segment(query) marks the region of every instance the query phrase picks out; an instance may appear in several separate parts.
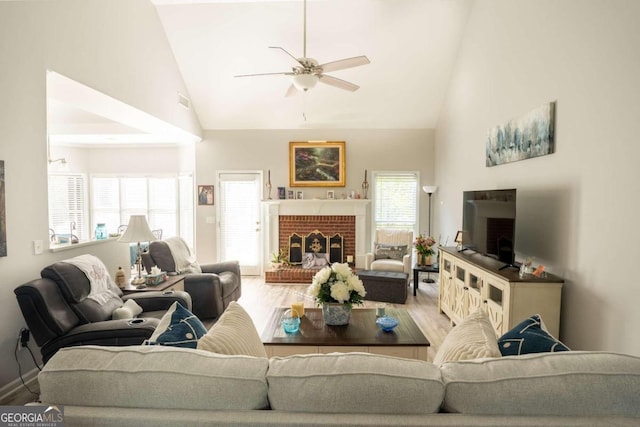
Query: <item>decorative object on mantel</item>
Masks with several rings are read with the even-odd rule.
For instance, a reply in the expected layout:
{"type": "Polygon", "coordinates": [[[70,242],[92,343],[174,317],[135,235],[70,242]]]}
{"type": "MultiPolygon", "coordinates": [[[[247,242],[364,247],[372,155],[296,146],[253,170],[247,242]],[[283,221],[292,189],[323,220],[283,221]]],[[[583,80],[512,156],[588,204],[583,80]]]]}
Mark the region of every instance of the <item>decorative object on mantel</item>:
{"type": "Polygon", "coordinates": [[[490,130],[486,145],[486,167],[533,158],[554,153],[555,147],[555,102],[551,102],[529,112],[521,117],[511,120],[505,124],[497,126],[490,130]]]}
{"type": "Polygon", "coordinates": [[[129,221],[127,228],[124,234],[119,238],[118,242],[129,243],[137,243],[137,254],[136,258],[137,276],[131,283],[140,287],[143,288],[146,280],[142,275],[142,255],[141,242],[147,242],[156,240],[156,236],[151,231],[146,219],[145,215],[131,215],[129,221]]]}
{"type": "Polygon", "coordinates": [[[369,184],[367,180],[367,171],[365,168],[364,179],[364,180],[362,184],[362,197],[363,199],[367,199],[368,198],[368,194],[369,184]]]}
{"type": "Polygon", "coordinates": [[[198,205],[214,205],[214,185],[198,185],[198,205]]]}
{"type": "Polygon", "coordinates": [[[363,303],[366,292],[362,282],[346,263],[335,263],[330,266],[325,267],[318,271],[313,278],[312,283],[309,287],[307,292],[314,298],[319,305],[322,305],[324,322],[328,325],[347,325],[350,319],[351,309],[354,304],[359,305],[363,303]]]}
{"type": "Polygon", "coordinates": [[[0,257],[4,257],[7,256],[6,223],[5,193],[5,173],[4,160],[0,160],[0,257]]]}
{"type": "Polygon", "coordinates": [[[278,199],[283,200],[286,198],[286,191],[285,187],[279,187],[277,188],[278,192],[278,199]]]}
{"type": "Polygon", "coordinates": [[[424,236],[421,234],[414,240],[414,246],[418,254],[417,265],[425,266],[428,265],[432,265],[432,257],[435,253],[432,247],[436,242],[432,237],[428,236],[424,236]]]}
{"type": "Polygon", "coordinates": [[[272,199],[271,194],[272,185],[271,184],[270,174],[270,170],[268,170],[268,176],[266,185],[265,185],[267,189],[267,196],[268,200],[270,200],[272,199]]]}
{"type": "Polygon", "coordinates": [[[345,183],[345,141],[330,142],[326,141],[311,141],[307,142],[289,142],[290,150],[289,156],[290,166],[290,187],[296,187],[312,186],[315,187],[344,187],[345,183]]]}

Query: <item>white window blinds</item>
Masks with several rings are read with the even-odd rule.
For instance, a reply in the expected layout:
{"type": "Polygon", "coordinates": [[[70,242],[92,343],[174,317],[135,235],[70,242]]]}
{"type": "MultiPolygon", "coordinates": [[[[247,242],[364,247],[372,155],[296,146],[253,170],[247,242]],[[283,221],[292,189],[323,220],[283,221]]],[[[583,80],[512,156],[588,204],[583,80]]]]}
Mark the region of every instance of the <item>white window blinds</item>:
{"type": "Polygon", "coordinates": [[[413,172],[400,173],[382,172],[374,173],[374,220],[376,229],[385,228],[406,229],[415,231],[417,227],[418,177],[417,173],[413,172]]]}
{"type": "Polygon", "coordinates": [[[49,228],[56,234],[73,234],[81,240],[85,240],[89,239],[90,235],[87,224],[86,183],[86,176],[82,174],[49,174],[48,179],[49,211],[49,228]]]}
{"type": "Polygon", "coordinates": [[[107,176],[95,176],[91,178],[92,188],[92,201],[91,210],[93,226],[99,223],[105,223],[109,233],[116,232],[119,226],[127,224],[131,215],[137,214],[145,215],[152,230],[162,230],[162,238],[180,235],[193,247],[193,180],[190,174],[179,176],[123,177],[107,176]]]}

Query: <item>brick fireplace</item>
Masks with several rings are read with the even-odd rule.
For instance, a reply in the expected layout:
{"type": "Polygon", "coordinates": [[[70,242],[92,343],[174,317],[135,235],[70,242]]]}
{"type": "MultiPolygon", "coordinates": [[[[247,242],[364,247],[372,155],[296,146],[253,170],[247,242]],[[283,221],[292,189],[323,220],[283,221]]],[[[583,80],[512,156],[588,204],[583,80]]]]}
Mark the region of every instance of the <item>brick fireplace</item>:
{"type": "Polygon", "coordinates": [[[346,262],[347,255],[355,256],[355,216],[341,215],[281,215],[279,218],[279,248],[287,247],[289,244],[289,237],[294,233],[304,236],[317,230],[325,236],[331,236],[335,234],[340,234],[343,238],[343,259],[339,262],[346,262]]]}
{"type": "Polygon", "coordinates": [[[275,200],[264,202],[265,246],[265,282],[300,283],[309,283],[316,270],[297,267],[273,271],[270,267],[270,254],[276,252],[282,247],[288,246],[290,236],[294,233],[304,236],[317,230],[321,233],[328,236],[339,234],[343,237],[343,262],[347,262],[347,256],[353,256],[356,267],[364,265],[364,258],[368,248],[369,234],[367,227],[369,211],[369,200],[275,200]]]}

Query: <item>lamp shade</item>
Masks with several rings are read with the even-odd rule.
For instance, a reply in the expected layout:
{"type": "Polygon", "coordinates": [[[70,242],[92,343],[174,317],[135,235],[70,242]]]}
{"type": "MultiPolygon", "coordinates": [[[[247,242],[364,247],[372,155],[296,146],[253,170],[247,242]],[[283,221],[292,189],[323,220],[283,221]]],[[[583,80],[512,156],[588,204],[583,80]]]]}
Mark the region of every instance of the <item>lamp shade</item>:
{"type": "Polygon", "coordinates": [[[426,185],[422,187],[423,191],[428,194],[432,194],[432,193],[436,192],[436,191],[438,187],[436,186],[428,186],[426,185]]]}
{"type": "Polygon", "coordinates": [[[311,74],[297,74],[292,77],[292,83],[298,90],[302,91],[306,91],[314,87],[317,83],[319,79],[317,75],[311,74]]]}
{"type": "Polygon", "coordinates": [[[126,231],[118,240],[119,242],[128,243],[144,242],[156,240],[155,235],[151,231],[146,219],[145,215],[131,215],[126,231]]]}

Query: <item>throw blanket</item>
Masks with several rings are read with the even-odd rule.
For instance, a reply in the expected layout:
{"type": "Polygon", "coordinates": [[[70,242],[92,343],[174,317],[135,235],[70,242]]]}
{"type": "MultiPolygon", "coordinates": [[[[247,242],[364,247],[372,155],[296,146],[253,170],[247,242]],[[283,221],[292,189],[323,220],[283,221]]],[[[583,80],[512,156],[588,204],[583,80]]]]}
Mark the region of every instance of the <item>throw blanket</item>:
{"type": "Polygon", "coordinates": [[[91,288],[88,298],[93,300],[102,305],[111,300],[115,296],[119,296],[113,289],[117,287],[111,278],[105,266],[100,259],[92,255],[86,254],[62,261],[73,265],[80,269],[86,276],[90,282],[91,288]]]}
{"type": "Polygon", "coordinates": [[[191,273],[203,273],[199,265],[191,254],[186,242],[180,237],[175,237],[171,237],[164,240],[169,248],[174,260],[176,268],[176,273],[180,274],[191,273]]]}

